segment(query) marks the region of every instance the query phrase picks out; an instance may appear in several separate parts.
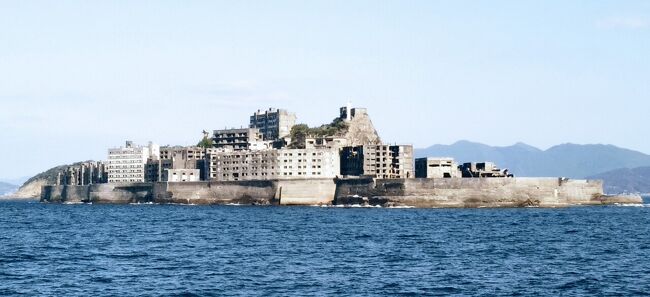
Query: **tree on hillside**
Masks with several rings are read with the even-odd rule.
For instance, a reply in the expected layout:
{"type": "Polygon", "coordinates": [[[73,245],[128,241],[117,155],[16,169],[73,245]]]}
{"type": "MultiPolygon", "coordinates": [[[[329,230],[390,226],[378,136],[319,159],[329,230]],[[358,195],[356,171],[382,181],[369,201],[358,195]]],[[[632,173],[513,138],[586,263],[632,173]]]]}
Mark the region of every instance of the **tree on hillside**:
{"type": "Polygon", "coordinates": [[[197,146],[199,147],[206,148],[211,148],[213,145],[212,141],[209,137],[209,133],[208,132],[204,130],[203,133],[203,138],[202,140],[198,142],[197,146]]]}
{"type": "Polygon", "coordinates": [[[306,124],[298,124],[293,126],[290,132],[291,139],[291,143],[289,145],[290,148],[294,148],[299,149],[305,148],[305,140],[308,135],[309,135],[310,129],[306,124]]]}
{"type": "Polygon", "coordinates": [[[290,133],[291,139],[291,143],[288,147],[300,149],[305,148],[305,143],[306,137],[310,136],[315,137],[325,137],[329,136],[342,135],[346,132],[348,128],[348,124],[343,120],[339,118],[336,118],[329,124],[322,125],[318,127],[312,128],[305,124],[299,124],[293,126],[290,133]]]}

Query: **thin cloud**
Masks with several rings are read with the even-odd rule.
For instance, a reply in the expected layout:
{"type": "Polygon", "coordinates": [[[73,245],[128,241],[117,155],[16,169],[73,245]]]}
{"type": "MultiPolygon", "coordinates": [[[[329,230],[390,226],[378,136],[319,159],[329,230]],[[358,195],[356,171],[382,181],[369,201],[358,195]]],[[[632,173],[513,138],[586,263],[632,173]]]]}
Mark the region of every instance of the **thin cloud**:
{"type": "Polygon", "coordinates": [[[642,29],[646,28],[650,26],[650,19],[636,16],[628,16],[626,17],[611,17],[604,19],[600,20],[597,24],[600,28],[631,29],[642,29]]]}

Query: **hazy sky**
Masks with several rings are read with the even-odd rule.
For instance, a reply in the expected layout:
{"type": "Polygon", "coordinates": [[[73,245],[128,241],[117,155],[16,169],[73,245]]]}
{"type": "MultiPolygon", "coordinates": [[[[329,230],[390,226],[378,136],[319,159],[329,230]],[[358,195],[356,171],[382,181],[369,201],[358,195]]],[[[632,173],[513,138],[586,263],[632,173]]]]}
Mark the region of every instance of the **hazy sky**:
{"type": "Polygon", "coordinates": [[[493,145],[508,145],[521,141],[544,149],[559,143],[607,143],[650,153],[647,118],[650,111],[650,1],[224,1],[17,1],[0,1],[0,156],[0,179],[32,175],[56,165],[90,159],[106,159],[106,148],[121,145],[127,138],[141,144],[149,140],[162,144],[195,144],[201,137],[201,131],[246,124],[253,110],[279,106],[297,112],[299,121],[312,125],[331,121],[346,102],[367,108],[382,137],[387,142],[408,143],[420,147],[466,139],[493,145]]]}

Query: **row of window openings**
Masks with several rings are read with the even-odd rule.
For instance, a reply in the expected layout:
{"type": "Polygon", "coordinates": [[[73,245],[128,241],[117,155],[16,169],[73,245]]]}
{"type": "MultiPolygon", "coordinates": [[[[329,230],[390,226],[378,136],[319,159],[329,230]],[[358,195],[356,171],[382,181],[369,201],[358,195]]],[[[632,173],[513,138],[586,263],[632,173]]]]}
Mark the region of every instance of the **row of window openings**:
{"type": "Polygon", "coordinates": [[[145,155],[141,152],[139,153],[132,153],[126,154],[122,153],[118,154],[118,153],[113,154],[109,154],[108,158],[118,159],[138,157],[145,155]]]}
{"type": "MultiPolygon", "coordinates": [[[[247,170],[247,171],[254,170],[258,170],[261,168],[255,167],[231,167],[233,168],[227,167],[223,167],[223,169],[221,170],[228,171],[232,171],[247,170]]],[[[321,165],[315,166],[317,165],[312,165],[311,168],[314,169],[321,169],[322,167],[321,165]]],[[[297,166],[297,169],[305,169],[309,168],[309,166],[297,166]]],[[[283,166],[284,169],[293,169],[293,166],[289,165],[290,166],[283,166]]],[[[267,167],[263,167],[260,169],[266,170],[270,169],[267,167]]],[[[271,167],[272,170],[275,167],[271,167]]]]}
{"type": "MultiPolygon", "coordinates": [[[[222,164],[226,165],[235,164],[240,164],[240,161],[224,161],[223,163],[219,162],[212,162],[211,161],[212,165],[222,164]]],[[[257,164],[259,160],[254,160],[252,161],[241,161],[241,164],[257,164]]],[[[285,163],[293,162],[295,160],[290,159],[288,160],[286,159],[282,161],[285,163]]],[[[312,159],[311,161],[315,163],[316,162],[322,162],[322,159],[312,159]]],[[[305,162],[305,163],[309,160],[305,159],[299,159],[298,162],[305,162]]],[[[260,160],[259,163],[269,163],[269,161],[267,160],[260,160]]]]}
{"type": "MultiPolygon", "coordinates": [[[[284,172],[283,175],[288,176],[292,176],[293,174],[293,172],[284,172]]],[[[311,172],[311,175],[322,175],[322,173],[320,172],[311,172]]],[[[297,172],[297,175],[308,175],[307,172],[297,172]]],[[[224,177],[228,177],[230,175],[226,173],[225,173],[221,175],[224,177]]],[[[249,176],[248,173],[242,173],[241,176],[249,176]]],[[[254,173],[250,175],[258,176],[257,175],[259,174],[255,173],[254,173]]],[[[212,177],[216,177],[216,174],[213,174],[212,177]]],[[[268,175],[263,173],[262,173],[261,175],[268,175]]],[[[274,175],[274,173],[271,174],[274,175]]],[[[234,173],[233,176],[234,178],[234,173]]]]}
{"type": "Polygon", "coordinates": [[[134,161],[139,161],[144,160],[141,155],[140,156],[125,158],[113,158],[109,157],[109,163],[112,159],[115,162],[122,162],[131,160],[134,161]]]}
{"type": "MultiPolygon", "coordinates": [[[[297,153],[297,156],[305,156],[309,155],[309,153],[297,153]]],[[[317,153],[312,153],[312,157],[313,156],[319,155],[319,156],[323,154],[324,153],[321,152],[317,153]]],[[[293,156],[293,153],[285,153],[282,155],[287,156],[293,156]]]]}
{"type": "Polygon", "coordinates": [[[128,150],[124,151],[109,151],[109,155],[119,155],[136,154],[141,153],[144,151],[142,150],[128,150]]]}
{"type": "MultiPolygon", "coordinates": [[[[286,163],[288,162],[292,162],[295,160],[291,159],[288,159],[290,160],[285,159],[285,160],[282,161],[286,163]]],[[[320,159],[312,159],[312,162],[322,162],[322,160],[320,159]]],[[[298,162],[307,162],[307,159],[299,159],[298,162]]]]}

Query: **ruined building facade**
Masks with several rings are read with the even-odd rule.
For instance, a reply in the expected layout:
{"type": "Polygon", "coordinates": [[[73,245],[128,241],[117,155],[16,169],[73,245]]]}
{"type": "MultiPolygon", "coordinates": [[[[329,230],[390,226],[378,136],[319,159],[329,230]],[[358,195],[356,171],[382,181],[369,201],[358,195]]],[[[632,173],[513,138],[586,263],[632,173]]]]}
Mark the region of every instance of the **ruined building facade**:
{"type": "Polygon", "coordinates": [[[289,135],[293,126],[295,125],[296,119],[296,114],[283,109],[277,109],[271,108],[264,111],[259,110],[250,117],[249,128],[257,128],[263,136],[263,139],[269,141],[273,141],[289,135]]]}
{"type": "Polygon", "coordinates": [[[345,176],[371,176],[377,178],[387,179],[394,178],[414,178],[413,161],[413,147],[410,145],[389,145],[381,144],[375,145],[351,146],[342,148],[341,153],[341,174],[345,176]]]}
{"type": "Polygon", "coordinates": [[[458,165],[453,158],[445,157],[433,158],[432,156],[427,158],[419,158],[415,160],[415,178],[457,178],[462,177],[462,175],[458,165]]]}
{"type": "Polygon", "coordinates": [[[253,180],[284,179],[327,178],[338,177],[340,168],[338,150],[325,148],[313,148],[311,149],[274,149],[251,151],[220,151],[208,153],[206,157],[205,170],[208,175],[206,179],[222,181],[253,180]]]}
{"type": "Polygon", "coordinates": [[[258,128],[242,128],[238,129],[232,129],[214,130],[213,135],[213,146],[216,148],[223,148],[237,150],[247,150],[252,148],[256,144],[263,141],[263,135],[258,128]]]}
{"type": "Polygon", "coordinates": [[[106,166],[104,162],[91,162],[89,161],[76,164],[68,167],[62,172],[57,173],[55,184],[58,185],[87,185],[108,182],[108,174],[106,170],[106,166]]]}

